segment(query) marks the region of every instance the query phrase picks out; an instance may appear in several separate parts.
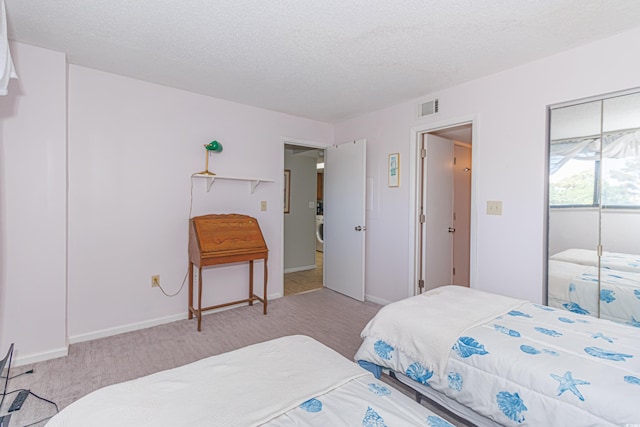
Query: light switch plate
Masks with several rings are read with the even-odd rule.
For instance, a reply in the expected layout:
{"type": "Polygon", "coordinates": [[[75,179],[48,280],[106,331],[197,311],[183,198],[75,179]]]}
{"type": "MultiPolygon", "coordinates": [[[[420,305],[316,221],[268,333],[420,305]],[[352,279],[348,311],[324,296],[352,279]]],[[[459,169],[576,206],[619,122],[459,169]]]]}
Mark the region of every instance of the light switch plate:
{"type": "Polygon", "coordinates": [[[502,201],[487,201],[487,215],[502,215],[502,201]]]}
{"type": "Polygon", "coordinates": [[[309,208],[311,209],[315,208],[315,202],[311,201],[309,203],[309,208]]]}
{"type": "Polygon", "coordinates": [[[260,203],[260,207],[261,211],[267,211],[267,201],[261,201],[260,203]]]}

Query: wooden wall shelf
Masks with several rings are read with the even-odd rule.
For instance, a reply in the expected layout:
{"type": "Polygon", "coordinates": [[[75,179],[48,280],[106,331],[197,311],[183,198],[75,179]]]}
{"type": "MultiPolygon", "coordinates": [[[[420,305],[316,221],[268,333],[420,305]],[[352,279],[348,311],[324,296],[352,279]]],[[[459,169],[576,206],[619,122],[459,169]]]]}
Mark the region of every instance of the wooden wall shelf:
{"type": "Polygon", "coordinates": [[[274,180],[258,178],[252,178],[234,177],[218,175],[213,175],[201,174],[197,173],[191,176],[195,177],[207,179],[207,192],[209,192],[213,183],[217,180],[225,180],[246,181],[250,183],[250,193],[253,194],[255,190],[261,182],[275,182],[274,180]]]}

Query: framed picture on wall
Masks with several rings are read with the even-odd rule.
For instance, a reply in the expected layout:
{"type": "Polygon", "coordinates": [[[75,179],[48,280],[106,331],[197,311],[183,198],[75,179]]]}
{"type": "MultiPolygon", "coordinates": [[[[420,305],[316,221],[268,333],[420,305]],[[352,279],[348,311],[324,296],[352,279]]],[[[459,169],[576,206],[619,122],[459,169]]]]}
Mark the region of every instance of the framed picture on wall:
{"type": "Polygon", "coordinates": [[[290,179],[291,171],[289,170],[284,170],[284,212],[285,214],[290,213],[290,179]]]}
{"type": "Polygon", "coordinates": [[[400,160],[399,157],[399,153],[394,153],[389,155],[388,166],[388,187],[399,187],[399,164],[400,160]]]}

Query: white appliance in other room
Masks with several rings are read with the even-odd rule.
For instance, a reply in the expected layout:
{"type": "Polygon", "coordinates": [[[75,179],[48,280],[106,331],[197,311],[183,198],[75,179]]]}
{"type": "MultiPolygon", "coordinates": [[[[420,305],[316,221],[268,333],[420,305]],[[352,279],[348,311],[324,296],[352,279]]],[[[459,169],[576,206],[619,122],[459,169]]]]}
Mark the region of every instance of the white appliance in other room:
{"type": "Polygon", "coordinates": [[[323,215],[316,215],[316,250],[322,252],[323,252],[323,225],[324,221],[323,219],[323,215]]]}

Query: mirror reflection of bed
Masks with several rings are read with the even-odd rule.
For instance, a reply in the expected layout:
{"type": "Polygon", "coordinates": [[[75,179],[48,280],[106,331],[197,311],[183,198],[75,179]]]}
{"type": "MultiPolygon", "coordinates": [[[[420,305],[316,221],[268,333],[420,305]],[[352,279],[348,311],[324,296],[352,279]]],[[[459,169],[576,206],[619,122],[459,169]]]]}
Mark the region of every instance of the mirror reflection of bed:
{"type": "Polygon", "coordinates": [[[548,304],[553,307],[640,327],[640,91],[636,90],[550,107],[548,239],[548,304]]]}
{"type": "Polygon", "coordinates": [[[569,249],[550,256],[549,263],[549,305],[553,307],[564,308],[579,314],[587,314],[640,327],[640,259],[640,255],[608,252],[603,252],[599,262],[602,268],[598,269],[598,256],[596,251],[584,249],[569,249]]]}

